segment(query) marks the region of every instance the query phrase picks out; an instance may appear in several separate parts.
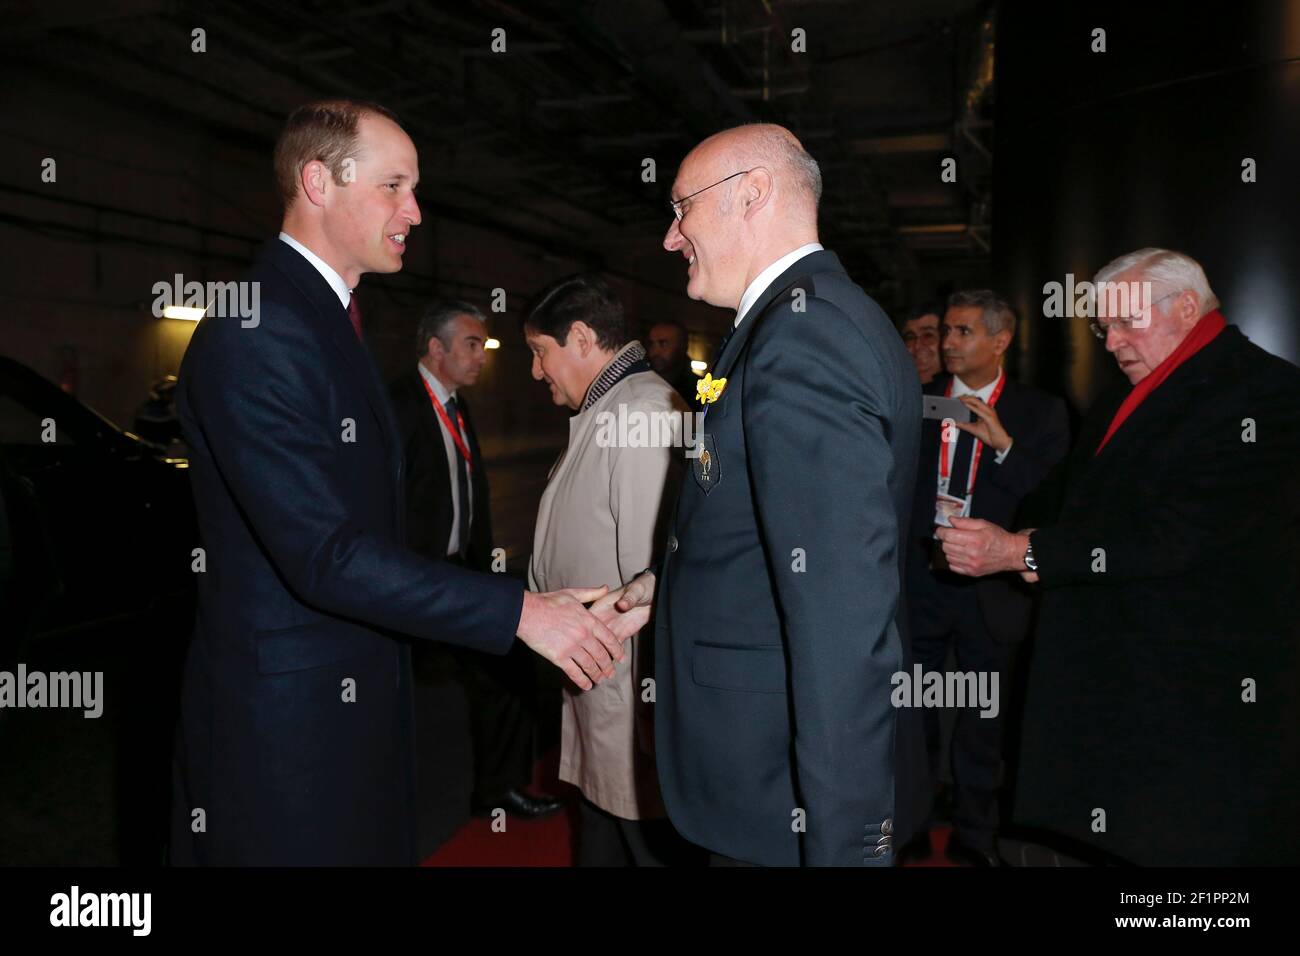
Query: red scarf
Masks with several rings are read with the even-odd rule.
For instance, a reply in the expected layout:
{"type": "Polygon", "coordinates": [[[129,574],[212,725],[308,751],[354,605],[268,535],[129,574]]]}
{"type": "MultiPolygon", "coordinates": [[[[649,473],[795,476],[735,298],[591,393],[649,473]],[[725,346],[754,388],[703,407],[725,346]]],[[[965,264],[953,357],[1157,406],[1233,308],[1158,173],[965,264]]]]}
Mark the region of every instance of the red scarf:
{"type": "Polygon", "coordinates": [[[1212,310],[1201,318],[1177,348],[1146,377],[1137,384],[1121,404],[1094,455],[1098,454],[1127,419],[1178,367],[1211,342],[1226,326],[1226,321],[1218,310],[1212,310]]]}

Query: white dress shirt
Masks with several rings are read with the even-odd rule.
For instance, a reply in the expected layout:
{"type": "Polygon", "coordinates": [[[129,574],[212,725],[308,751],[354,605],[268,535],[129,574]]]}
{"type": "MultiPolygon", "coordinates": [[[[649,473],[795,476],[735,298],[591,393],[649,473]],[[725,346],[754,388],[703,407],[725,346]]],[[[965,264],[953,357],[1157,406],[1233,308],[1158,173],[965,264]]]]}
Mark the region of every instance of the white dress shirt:
{"type": "MultiPolygon", "coordinates": [[[[974,390],[965,384],[959,376],[953,375],[952,398],[958,398],[964,395],[972,395],[987,404],[1000,379],[1005,373],[1004,369],[1000,368],[999,373],[993,380],[980,389],[974,390]]],[[[995,463],[1000,465],[1006,458],[1013,445],[1008,444],[1007,448],[995,453],[995,463]]]]}
{"type": "Polygon", "coordinates": [[[803,245],[784,255],[763,269],[748,286],[742,296],[733,327],[738,327],[740,323],[754,303],[766,290],[770,284],[795,262],[808,255],[824,248],[820,243],[814,242],[803,245]]]}
{"type": "MultiPolygon", "coordinates": [[[[994,379],[981,389],[973,389],[957,376],[953,375],[953,398],[960,398],[964,395],[973,395],[988,406],[988,399],[993,397],[993,389],[997,388],[998,379],[1007,374],[1005,369],[999,368],[994,379]]],[[[943,469],[943,462],[940,462],[939,481],[939,494],[948,494],[949,479],[945,479],[943,469]]],[[[1002,464],[1011,452],[1011,446],[1007,445],[1005,449],[993,455],[993,463],[1002,464]]],[[[974,497],[975,489],[968,484],[969,494],[974,497]]],[[[975,468],[975,455],[971,455],[971,468],[975,468]]]]}
{"type": "MultiPolygon", "coordinates": [[[[459,498],[459,485],[458,472],[460,456],[451,433],[435,410],[435,415],[438,419],[448,463],[452,505],[452,519],[447,551],[448,556],[458,554],[460,550],[459,529],[459,516],[462,505],[459,498]]],[[[419,373],[432,390],[445,411],[446,402],[457,394],[454,390],[450,391],[421,363],[416,363],[419,373]]],[[[471,480],[469,488],[469,500],[466,504],[472,521],[473,490],[471,480]]],[[[462,436],[468,448],[468,435],[462,436]]]]}
{"type": "Polygon", "coordinates": [[[304,245],[285,232],[281,231],[278,238],[300,253],[324,277],[340,300],[345,310],[349,307],[352,293],[341,276],[319,257],[304,245]]]}

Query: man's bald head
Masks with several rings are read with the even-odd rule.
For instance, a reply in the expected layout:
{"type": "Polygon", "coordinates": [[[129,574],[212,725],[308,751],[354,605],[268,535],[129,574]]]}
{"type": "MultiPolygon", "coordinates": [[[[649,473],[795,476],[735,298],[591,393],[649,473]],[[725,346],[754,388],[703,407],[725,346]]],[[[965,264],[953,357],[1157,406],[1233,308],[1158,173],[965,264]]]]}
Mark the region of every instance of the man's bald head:
{"type": "MultiPolygon", "coordinates": [[[[755,123],[724,130],[702,141],[686,158],[701,154],[735,170],[761,167],[770,170],[779,188],[780,200],[784,210],[794,214],[805,214],[814,225],[822,191],[822,180],[818,164],[806,151],[791,131],[779,125],[755,123]]],[[[728,190],[729,195],[734,193],[734,182],[728,190]]]]}
{"type": "Polygon", "coordinates": [[[724,307],[736,308],[745,288],[764,267],[797,247],[817,240],[817,209],[822,189],[819,167],[790,131],[775,124],[752,124],[722,131],[701,142],[683,160],[671,190],[677,217],[665,235],[664,246],[669,251],[679,251],[688,262],[688,296],[724,307]]]}

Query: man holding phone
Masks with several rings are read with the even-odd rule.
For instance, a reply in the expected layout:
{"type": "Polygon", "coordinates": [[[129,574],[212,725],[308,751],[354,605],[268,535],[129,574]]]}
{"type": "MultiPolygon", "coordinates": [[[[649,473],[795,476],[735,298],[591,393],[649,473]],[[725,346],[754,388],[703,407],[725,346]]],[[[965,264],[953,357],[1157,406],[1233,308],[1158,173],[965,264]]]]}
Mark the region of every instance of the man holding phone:
{"type": "MultiPolygon", "coordinates": [[[[943,670],[951,642],[959,671],[986,672],[1006,698],[1004,677],[1016,645],[1028,632],[1031,598],[1016,574],[996,575],[977,581],[951,573],[934,538],[935,526],[949,526],[952,516],[978,517],[1010,529],[1020,502],[1069,450],[1069,427],[1063,400],[1009,379],[1002,362],[1014,336],[1016,318],[1008,305],[990,290],[955,292],[949,299],[940,330],[941,352],[947,372],[923,387],[925,412],[909,548],[907,582],[914,656],[926,672],[943,670]]],[[[952,744],[954,834],[946,852],[955,862],[995,866],[1003,709],[1001,703],[990,711],[958,713],[952,744]]],[[[928,708],[924,713],[932,783],[938,779],[939,714],[928,708]]],[[[929,855],[928,828],[922,828],[917,841],[903,850],[902,857],[929,855]]]]}

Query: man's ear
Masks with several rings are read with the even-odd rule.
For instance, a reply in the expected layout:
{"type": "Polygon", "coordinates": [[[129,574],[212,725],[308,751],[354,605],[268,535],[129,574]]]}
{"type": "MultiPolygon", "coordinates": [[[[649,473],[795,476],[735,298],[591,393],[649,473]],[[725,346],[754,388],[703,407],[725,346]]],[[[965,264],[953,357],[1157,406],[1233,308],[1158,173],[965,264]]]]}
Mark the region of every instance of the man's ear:
{"type": "Polygon", "coordinates": [[[577,349],[580,356],[586,358],[595,344],[596,340],[593,330],[581,320],[575,320],[571,325],[568,335],[577,349]]]}
{"type": "Polygon", "coordinates": [[[741,194],[740,198],[744,207],[744,216],[746,220],[766,206],[771,196],[773,189],[773,182],[771,172],[764,167],[760,166],[752,169],[743,181],[741,194]]]}
{"type": "Polygon", "coordinates": [[[446,354],[445,348],[440,338],[436,335],[430,337],[426,347],[426,353],[431,360],[435,362],[440,362],[446,354]]]}
{"type": "Polygon", "coordinates": [[[994,351],[997,356],[1002,356],[1009,347],[1012,340],[1012,334],[1010,330],[1004,329],[994,336],[994,351]]]}
{"type": "Polygon", "coordinates": [[[318,160],[311,160],[303,166],[300,172],[300,184],[303,193],[311,204],[318,206],[324,205],[327,190],[332,184],[332,177],[326,165],[318,160]]]}

